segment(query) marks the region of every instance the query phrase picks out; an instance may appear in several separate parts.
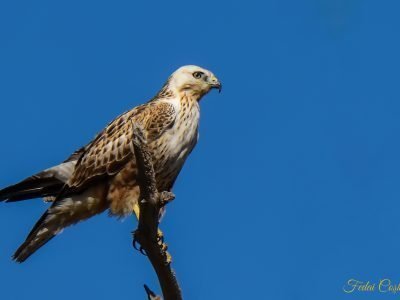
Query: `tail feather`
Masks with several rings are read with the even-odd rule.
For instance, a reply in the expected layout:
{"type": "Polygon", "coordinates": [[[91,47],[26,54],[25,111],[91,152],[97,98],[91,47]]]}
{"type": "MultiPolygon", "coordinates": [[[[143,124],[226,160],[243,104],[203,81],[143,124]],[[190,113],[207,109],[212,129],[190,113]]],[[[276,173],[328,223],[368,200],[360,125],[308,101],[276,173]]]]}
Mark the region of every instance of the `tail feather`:
{"type": "Polygon", "coordinates": [[[71,175],[77,161],[69,161],[36,174],[16,184],[0,190],[0,201],[12,202],[42,197],[56,197],[71,175]]]}
{"type": "Polygon", "coordinates": [[[39,220],[34,227],[27,237],[25,242],[18,248],[12,257],[16,262],[22,263],[28,258],[38,249],[44,245],[54,237],[60,230],[57,230],[54,225],[46,227],[46,220],[49,215],[47,211],[39,220]]]}
{"type": "MultiPolygon", "coordinates": [[[[18,262],[23,262],[38,249],[48,242],[64,228],[105,210],[107,206],[105,201],[97,203],[89,198],[89,204],[78,201],[75,203],[73,198],[60,199],[60,201],[56,200],[59,195],[72,174],[78,159],[84,152],[84,147],[75,152],[65,161],[59,165],[52,167],[25,179],[23,181],[0,190],[0,201],[11,202],[24,200],[41,197],[47,200],[55,201],[51,207],[46,211],[33,228],[24,242],[13,255],[13,259],[18,262]]],[[[64,192],[63,196],[68,196],[64,192]]]]}
{"type": "Polygon", "coordinates": [[[108,202],[106,199],[106,190],[104,186],[95,186],[82,193],[69,197],[56,200],[46,212],[42,216],[32,229],[25,241],[17,250],[13,256],[13,259],[18,262],[23,262],[37,250],[44,245],[65,228],[72,225],[89,218],[97,214],[101,213],[108,208],[108,202]]]}
{"type": "Polygon", "coordinates": [[[64,185],[64,183],[59,180],[55,178],[42,178],[35,175],[28,178],[21,182],[16,184],[0,190],[0,201],[11,202],[20,201],[35,198],[53,196],[57,195],[64,185]]]}

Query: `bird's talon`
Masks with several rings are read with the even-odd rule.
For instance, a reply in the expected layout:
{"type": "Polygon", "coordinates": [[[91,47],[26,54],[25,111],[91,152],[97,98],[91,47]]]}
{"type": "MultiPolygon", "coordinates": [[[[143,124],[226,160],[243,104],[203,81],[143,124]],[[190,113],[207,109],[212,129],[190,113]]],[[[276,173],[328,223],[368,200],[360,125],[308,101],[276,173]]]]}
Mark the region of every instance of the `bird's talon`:
{"type": "Polygon", "coordinates": [[[138,235],[138,231],[137,230],[132,233],[133,237],[133,241],[132,244],[134,248],[135,249],[139,251],[138,244],[139,244],[137,236],[138,235]]]}
{"type": "Polygon", "coordinates": [[[135,250],[139,250],[137,246],[138,244],[137,240],[135,238],[133,241],[133,246],[135,250]]]}
{"type": "Polygon", "coordinates": [[[135,249],[141,253],[142,254],[146,256],[147,256],[146,252],[145,251],[138,241],[138,239],[139,231],[137,230],[133,232],[133,244],[132,242],[134,249],[135,249]],[[139,248],[138,246],[139,244],[139,248]]]}
{"type": "Polygon", "coordinates": [[[147,256],[147,255],[144,249],[143,250],[143,246],[142,248],[141,246],[139,250],[142,255],[147,256]]]}

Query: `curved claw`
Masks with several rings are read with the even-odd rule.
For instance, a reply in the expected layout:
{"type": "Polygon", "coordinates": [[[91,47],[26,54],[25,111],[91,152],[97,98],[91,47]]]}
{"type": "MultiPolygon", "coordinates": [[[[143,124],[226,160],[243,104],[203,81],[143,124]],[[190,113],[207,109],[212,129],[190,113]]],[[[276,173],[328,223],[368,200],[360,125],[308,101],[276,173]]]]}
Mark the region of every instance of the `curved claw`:
{"type": "Polygon", "coordinates": [[[147,256],[147,255],[144,249],[143,250],[143,246],[142,248],[141,246],[139,250],[142,255],[147,256]]]}
{"type": "Polygon", "coordinates": [[[147,256],[147,255],[144,249],[137,240],[138,239],[134,238],[133,243],[132,243],[135,250],[139,251],[142,254],[146,256],[147,256]],[[138,246],[139,244],[139,248],[138,246]]]}
{"type": "Polygon", "coordinates": [[[132,244],[134,248],[134,249],[139,251],[138,244],[140,245],[137,240],[136,236],[134,235],[132,244]]]}
{"type": "Polygon", "coordinates": [[[133,240],[132,244],[134,248],[135,249],[141,253],[142,254],[146,256],[148,255],[145,252],[145,251],[138,241],[138,237],[137,239],[138,234],[138,230],[137,230],[133,232],[133,240]],[[139,244],[139,248],[138,246],[139,244]]]}

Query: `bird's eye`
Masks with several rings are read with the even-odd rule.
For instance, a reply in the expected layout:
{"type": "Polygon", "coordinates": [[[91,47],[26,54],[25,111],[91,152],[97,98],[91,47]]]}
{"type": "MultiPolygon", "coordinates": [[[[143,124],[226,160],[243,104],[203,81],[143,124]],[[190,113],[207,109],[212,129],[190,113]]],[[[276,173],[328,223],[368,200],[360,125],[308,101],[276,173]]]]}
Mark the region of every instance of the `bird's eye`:
{"type": "Polygon", "coordinates": [[[202,72],[198,71],[193,73],[193,77],[197,79],[199,79],[205,74],[202,72]]]}

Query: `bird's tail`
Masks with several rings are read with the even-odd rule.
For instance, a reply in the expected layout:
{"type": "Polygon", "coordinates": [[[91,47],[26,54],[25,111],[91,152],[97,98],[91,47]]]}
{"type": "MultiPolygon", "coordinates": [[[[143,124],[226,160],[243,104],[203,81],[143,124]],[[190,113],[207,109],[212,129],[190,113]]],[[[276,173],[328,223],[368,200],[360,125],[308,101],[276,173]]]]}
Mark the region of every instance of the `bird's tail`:
{"type": "Polygon", "coordinates": [[[13,256],[13,259],[18,262],[23,262],[37,250],[44,245],[65,228],[102,212],[108,208],[108,203],[105,196],[105,188],[102,186],[95,186],[80,194],[73,195],[69,197],[61,199],[57,199],[43,215],[35,225],[27,237],[25,242],[19,247],[13,256]]]}
{"type": "Polygon", "coordinates": [[[63,187],[64,183],[55,178],[42,176],[45,174],[38,173],[14,185],[5,188],[0,191],[0,201],[11,202],[43,197],[53,197],[57,195],[61,189],[63,187]]]}
{"type": "Polygon", "coordinates": [[[12,202],[42,197],[45,198],[53,198],[58,195],[64,185],[72,174],[76,161],[69,161],[56,166],[33,175],[18,183],[0,190],[0,201],[12,202]]]}
{"type": "Polygon", "coordinates": [[[17,262],[21,263],[23,262],[38,249],[44,245],[49,241],[61,230],[55,224],[51,224],[50,219],[50,215],[47,211],[39,220],[29,234],[25,241],[16,251],[13,256],[13,259],[17,262]]]}

